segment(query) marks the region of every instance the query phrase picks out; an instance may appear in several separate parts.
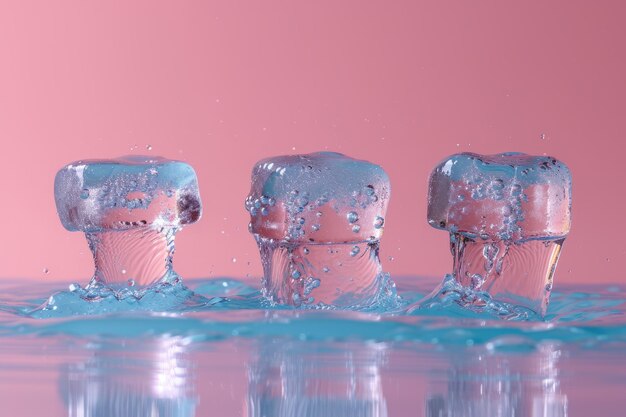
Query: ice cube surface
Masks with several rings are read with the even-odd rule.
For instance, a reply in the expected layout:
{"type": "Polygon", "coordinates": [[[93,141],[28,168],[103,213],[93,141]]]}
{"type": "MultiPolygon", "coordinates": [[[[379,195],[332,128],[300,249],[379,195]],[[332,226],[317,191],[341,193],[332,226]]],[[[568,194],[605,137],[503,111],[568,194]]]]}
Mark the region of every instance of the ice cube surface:
{"type": "Polygon", "coordinates": [[[186,163],[153,156],[126,156],[109,160],[86,160],[74,162],[63,167],[57,174],[55,180],[55,199],[58,213],[65,228],[71,231],[97,232],[111,230],[126,230],[144,226],[171,227],[192,223],[201,217],[201,203],[196,176],[192,167],[186,163]]]}
{"type": "Polygon", "coordinates": [[[264,238],[296,242],[324,243],[353,242],[378,239],[382,234],[385,221],[384,217],[390,194],[390,185],[388,176],[380,166],[366,161],[357,160],[338,153],[320,152],[304,155],[277,156],[259,161],[253,168],[251,191],[244,204],[251,217],[250,231],[264,238]]]}
{"type": "MultiPolygon", "coordinates": [[[[546,313],[555,270],[563,242],[570,229],[571,217],[571,174],[565,164],[550,156],[533,156],[517,153],[506,153],[494,155],[481,155],[470,153],[451,155],[435,167],[430,178],[428,200],[428,221],[432,226],[449,231],[453,263],[453,276],[460,285],[475,291],[486,291],[495,301],[528,308],[542,315],[546,313]]],[[[473,297],[464,296],[459,299],[470,308],[480,308],[485,302],[477,292],[473,297]]],[[[514,311],[507,306],[502,311],[514,311]]]]}
{"type": "Polygon", "coordinates": [[[566,236],[570,230],[571,218],[571,173],[565,164],[550,156],[533,156],[520,153],[504,153],[493,155],[480,155],[472,153],[462,153],[450,156],[437,165],[430,176],[428,200],[428,221],[434,227],[476,238],[494,240],[517,241],[536,238],[556,238],[566,236]]]}

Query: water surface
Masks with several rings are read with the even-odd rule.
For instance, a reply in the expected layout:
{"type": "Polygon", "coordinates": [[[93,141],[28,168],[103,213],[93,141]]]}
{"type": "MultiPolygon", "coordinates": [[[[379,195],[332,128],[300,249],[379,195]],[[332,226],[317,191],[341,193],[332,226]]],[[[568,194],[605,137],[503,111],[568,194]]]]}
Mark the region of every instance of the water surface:
{"type": "Polygon", "coordinates": [[[196,294],[177,288],[137,303],[132,297],[114,302],[105,298],[99,305],[107,313],[82,315],[85,302],[69,290],[54,297],[55,309],[37,310],[53,294],[69,285],[27,281],[5,281],[0,284],[0,401],[3,415],[26,416],[351,416],[554,416],[621,415],[626,403],[623,393],[626,386],[626,312],[624,288],[616,286],[556,286],[545,320],[507,321],[493,315],[470,312],[447,300],[405,314],[407,308],[435,288],[437,280],[412,277],[395,278],[402,302],[392,308],[371,309],[367,311],[305,310],[269,306],[259,295],[257,280],[212,279],[184,281],[196,294]],[[155,304],[162,307],[154,313],[147,308],[155,304]]]}

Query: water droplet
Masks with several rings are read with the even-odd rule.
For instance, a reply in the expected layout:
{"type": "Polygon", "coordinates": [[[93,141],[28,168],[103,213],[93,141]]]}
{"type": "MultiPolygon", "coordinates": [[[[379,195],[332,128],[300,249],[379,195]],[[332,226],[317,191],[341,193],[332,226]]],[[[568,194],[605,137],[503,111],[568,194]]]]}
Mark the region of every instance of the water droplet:
{"type": "Polygon", "coordinates": [[[311,226],[311,227],[313,231],[318,231],[320,229],[320,225],[319,224],[315,224],[311,226]]]}
{"type": "Polygon", "coordinates": [[[357,213],[353,211],[347,213],[347,219],[349,223],[354,223],[358,221],[359,219],[359,217],[357,213]]]}
{"type": "Polygon", "coordinates": [[[299,199],[296,200],[296,204],[301,207],[304,207],[308,205],[309,201],[307,196],[303,195],[297,198],[299,199]]]}
{"type": "Polygon", "coordinates": [[[268,209],[266,208],[268,207],[263,207],[261,210],[261,215],[263,216],[267,216],[269,213],[268,209]]]}
{"type": "Polygon", "coordinates": [[[49,269],[46,267],[43,268],[43,273],[46,274],[50,273],[49,272],[49,269]]]}
{"type": "Polygon", "coordinates": [[[380,216],[377,216],[374,222],[374,226],[376,229],[380,229],[384,224],[384,218],[380,216]]]}
{"type": "Polygon", "coordinates": [[[131,287],[135,286],[135,280],[133,279],[128,279],[127,283],[129,287],[131,287]]]}
{"type": "Polygon", "coordinates": [[[390,261],[394,261],[394,257],[393,256],[389,256],[388,259],[390,261]]]}
{"type": "Polygon", "coordinates": [[[305,247],[304,249],[303,247],[303,252],[306,256],[307,255],[311,252],[310,251],[309,249],[305,247]]]}
{"type": "Polygon", "coordinates": [[[122,269],[121,272],[122,274],[126,274],[127,271],[124,269],[122,269]]]}
{"type": "Polygon", "coordinates": [[[294,270],[291,275],[293,279],[299,279],[301,277],[301,273],[297,270],[294,270]]]}
{"type": "Polygon", "coordinates": [[[358,225],[353,225],[352,230],[352,232],[357,233],[360,231],[361,227],[358,225]]]}
{"type": "Polygon", "coordinates": [[[69,290],[70,292],[74,292],[78,291],[81,287],[80,285],[76,283],[73,283],[69,285],[69,290]]]}
{"type": "Polygon", "coordinates": [[[237,260],[234,256],[232,259],[233,264],[234,263],[238,262],[237,261],[237,260]]]}
{"type": "Polygon", "coordinates": [[[323,214],[323,213],[318,211],[316,214],[317,217],[321,217],[323,214]]]}
{"type": "Polygon", "coordinates": [[[330,270],[328,267],[323,267],[323,272],[328,273],[330,270]]]}
{"type": "Polygon", "coordinates": [[[81,191],[80,196],[81,199],[85,199],[89,198],[90,193],[89,189],[86,188],[81,191]]]}
{"type": "Polygon", "coordinates": [[[359,247],[355,245],[352,249],[350,253],[350,256],[355,256],[360,252],[360,248],[359,247]]]}
{"type": "Polygon", "coordinates": [[[146,150],[150,151],[152,150],[152,146],[149,144],[147,145],[146,146],[146,150]]]}

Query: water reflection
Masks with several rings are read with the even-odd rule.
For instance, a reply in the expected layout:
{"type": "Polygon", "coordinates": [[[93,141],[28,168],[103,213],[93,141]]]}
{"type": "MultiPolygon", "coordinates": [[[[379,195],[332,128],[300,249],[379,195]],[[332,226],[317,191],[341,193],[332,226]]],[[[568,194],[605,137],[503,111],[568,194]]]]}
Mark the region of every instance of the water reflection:
{"type": "Polygon", "coordinates": [[[317,344],[280,340],[275,340],[262,344],[248,373],[249,385],[249,396],[247,404],[247,417],[279,417],[340,416],[387,417],[387,405],[383,393],[380,369],[385,361],[385,346],[381,344],[360,343],[353,346],[338,346],[334,344],[317,344]]]}
{"type": "Polygon", "coordinates": [[[118,345],[98,345],[87,348],[89,356],[63,368],[60,377],[61,392],[69,417],[188,417],[211,415],[254,417],[325,417],[348,416],[371,417],[406,416],[449,417],[568,417],[568,399],[560,386],[560,347],[552,343],[522,347],[496,341],[480,347],[458,348],[418,344],[375,343],[362,341],[346,342],[303,341],[286,338],[263,338],[252,341],[232,340],[190,346],[185,338],[169,336],[140,341],[120,340],[118,345]]]}
{"type": "Polygon", "coordinates": [[[190,373],[190,364],[186,350],[187,342],[181,337],[163,336],[155,339],[145,340],[124,346],[95,346],[92,357],[85,361],[69,365],[61,373],[60,387],[68,412],[68,417],[194,417],[197,403],[193,390],[193,379],[190,373]]]}
{"type": "Polygon", "coordinates": [[[486,348],[453,353],[449,357],[449,368],[447,372],[447,385],[438,389],[435,384],[433,391],[426,398],[426,417],[473,417],[492,416],[567,417],[567,396],[562,392],[560,387],[558,363],[561,352],[555,344],[544,344],[529,352],[502,351],[496,344],[488,344],[486,348]]]}

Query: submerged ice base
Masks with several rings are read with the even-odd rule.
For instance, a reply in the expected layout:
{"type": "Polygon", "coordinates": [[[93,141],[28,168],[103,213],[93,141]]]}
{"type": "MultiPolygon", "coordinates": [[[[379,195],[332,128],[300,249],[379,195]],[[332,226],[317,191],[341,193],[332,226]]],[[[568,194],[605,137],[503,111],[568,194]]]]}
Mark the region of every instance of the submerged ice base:
{"type": "Polygon", "coordinates": [[[477,291],[486,291],[494,298],[506,303],[525,306],[545,316],[553,283],[553,278],[563,239],[551,240],[531,240],[524,242],[490,241],[474,240],[461,235],[457,234],[451,236],[451,249],[454,257],[453,274],[461,285],[477,291]]]}
{"type": "Polygon", "coordinates": [[[304,306],[323,307],[343,307],[356,309],[393,302],[396,296],[394,286],[388,275],[383,272],[378,255],[378,242],[368,242],[340,244],[297,244],[281,242],[257,237],[264,271],[263,286],[263,293],[272,303],[292,305],[298,307],[304,306]]]}

